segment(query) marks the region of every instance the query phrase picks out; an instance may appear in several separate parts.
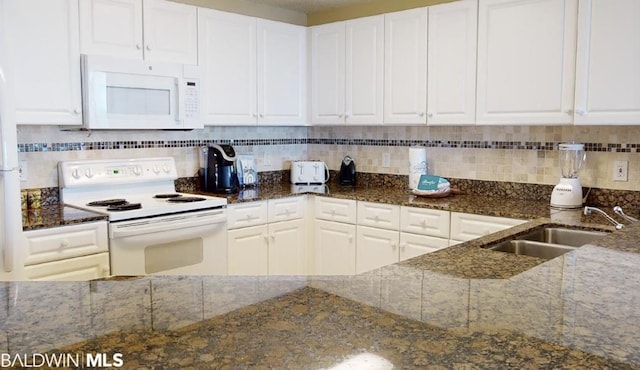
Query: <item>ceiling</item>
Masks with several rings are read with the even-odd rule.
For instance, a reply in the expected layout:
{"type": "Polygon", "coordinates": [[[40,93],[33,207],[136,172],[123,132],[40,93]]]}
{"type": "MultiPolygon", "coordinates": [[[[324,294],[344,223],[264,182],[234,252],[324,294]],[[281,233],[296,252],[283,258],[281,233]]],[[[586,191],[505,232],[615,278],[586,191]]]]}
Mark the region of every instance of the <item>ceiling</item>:
{"type": "Polygon", "coordinates": [[[295,11],[307,14],[350,5],[370,2],[373,0],[249,0],[249,1],[263,5],[273,6],[276,7],[295,11]]]}

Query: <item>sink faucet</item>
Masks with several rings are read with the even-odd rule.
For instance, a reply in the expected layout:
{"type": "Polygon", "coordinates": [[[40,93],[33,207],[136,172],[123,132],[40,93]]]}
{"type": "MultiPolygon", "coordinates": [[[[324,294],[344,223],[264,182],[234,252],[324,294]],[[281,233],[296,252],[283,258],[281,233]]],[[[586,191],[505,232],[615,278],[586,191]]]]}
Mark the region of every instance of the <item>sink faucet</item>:
{"type": "Polygon", "coordinates": [[[624,226],[624,225],[618,222],[607,214],[607,213],[595,207],[593,207],[585,206],[584,211],[584,215],[589,215],[594,211],[601,214],[610,222],[614,225],[616,230],[620,230],[625,227],[624,226]]]}
{"type": "Polygon", "coordinates": [[[636,218],[632,217],[625,214],[620,206],[615,206],[614,208],[613,206],[613,211],[620,216],[626,220],[630,222],[636,222],[639,220],[636,218]]]}

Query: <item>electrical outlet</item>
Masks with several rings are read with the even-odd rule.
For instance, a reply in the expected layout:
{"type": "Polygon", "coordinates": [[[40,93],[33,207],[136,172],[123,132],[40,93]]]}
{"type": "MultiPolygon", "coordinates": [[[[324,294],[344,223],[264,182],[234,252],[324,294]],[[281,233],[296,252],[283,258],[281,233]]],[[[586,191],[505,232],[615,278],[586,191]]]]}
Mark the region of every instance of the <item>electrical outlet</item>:
{"type": "Polygon", "coordinates": [[[616,161],[614,162],[614,166],[613,181],[628,181],[628,161],[622,160],[624,161],[616,161]]]}
{"type": "Polygon", "coordinates": [[[28,178],[28,171],[27,162],[26,160],[22,160],[20,161],[19,162],[19,166],[18,168],[20,181],[22,182],[26,182],[28,178]]]}
{"type": "Polygon", "coordinates": [[[384,152],[382,158],[382,167],[390,167],[390,153],[386,152],[384,152]]]}

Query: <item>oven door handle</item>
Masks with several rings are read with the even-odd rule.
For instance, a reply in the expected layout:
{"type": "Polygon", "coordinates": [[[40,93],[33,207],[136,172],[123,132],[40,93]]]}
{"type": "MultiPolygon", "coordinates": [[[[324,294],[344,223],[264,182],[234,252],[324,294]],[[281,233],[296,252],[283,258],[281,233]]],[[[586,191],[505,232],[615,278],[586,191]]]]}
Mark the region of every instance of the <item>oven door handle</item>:
{"type": "Polygon", "coordinates": [[[226,215],[224,211],[216,211],[199,214],[185,214],[174,216],[167,216],[159,218],[154,218],[128,222],[120,224],[111,224],[110,230],[111,238],[121,238],[125,237],[179,229],[206,226],[217,226],[226,223],[226,215]]]}

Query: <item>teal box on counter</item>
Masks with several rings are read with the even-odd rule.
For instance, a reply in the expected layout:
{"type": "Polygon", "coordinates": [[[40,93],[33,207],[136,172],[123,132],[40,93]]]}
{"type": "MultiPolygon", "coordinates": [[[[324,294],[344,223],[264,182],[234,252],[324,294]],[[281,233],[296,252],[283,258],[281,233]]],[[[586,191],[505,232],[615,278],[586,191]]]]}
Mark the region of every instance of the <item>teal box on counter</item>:
{"type": "Polygon", "coordinates": [[[425,190],[429,191],[438,190],[438,187],[441,181],[441,177],[432,175],[421,175],[420,180],[419,180],[417,189],[420,190],[425,190]]]}

